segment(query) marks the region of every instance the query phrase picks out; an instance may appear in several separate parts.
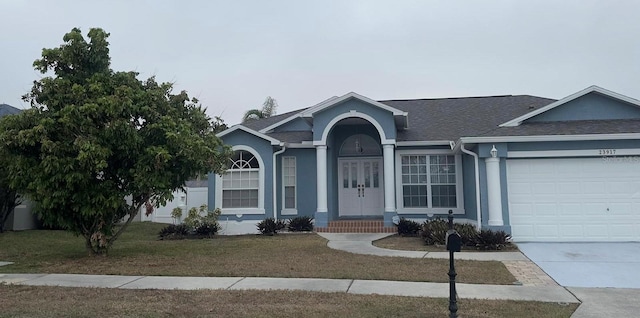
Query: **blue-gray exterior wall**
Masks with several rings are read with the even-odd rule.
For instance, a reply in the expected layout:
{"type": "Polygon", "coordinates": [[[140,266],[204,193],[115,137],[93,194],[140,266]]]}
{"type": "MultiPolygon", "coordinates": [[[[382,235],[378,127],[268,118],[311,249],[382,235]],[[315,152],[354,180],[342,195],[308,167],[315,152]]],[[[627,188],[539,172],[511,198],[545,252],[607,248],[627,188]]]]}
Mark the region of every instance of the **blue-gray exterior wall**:
{"type": "Polygon", "coordinates": [[[316,158],[315,148],[309,149],[288,149],[277,157],[277,173],[276,177],[277,183],[277,202],[279,218],[290,218],[295,217],[290,215],[282,215],[281,212],[283,208],[282,197],[282,158],[291,156],[296,158],[296,176],[297,216],[308,216],[313,217],[317,207],[316,158]]]}
{"type": "Polygon", "coordinates": [[[366,114],[376,120],[381,126],[387,139],[396,139],[396,128],[393,115],[391,112],[369,104],[353,99],[351,99],[322,111],[318,113],[314,114],[313,135],[314,141],[318,141],[322,139],[323,132],[329,123],[336,117],[345,113],[348,113],[352,110],[366,114]]]}
{"type": "Polygon", "coordinates": [[[475,161],[473,157],[469,155],[463,154],[462,157],[462,171],[464,203],[464,207],[465,211],[464,217],[468,219],[475,220],[477,219],[476,196],[475,173],[475,161]]]}
{"type": "MultiPolygon", "coordinates": [[[[242,220],[258,220],[273,216],[273,169],[273,148],[269,141],[266,140],[240,130],[235,131],[222,137],[224,143],[231,146],[242,145],[253,148],[259,155],[262,159],[264,166],[260,168],[264,170],[264,203],[265,215],[243,215],[242,220]]],[[[208,183],[209,190],[208,193],[208,207],[215,207],[215,195],[216,191],[215,184],[215,174],[209,174],[208,183]]],[[[232,220],[238,218],[229,216],[232,220]]],[[[222,221],[228,216],[225,214],[222,221]]]]}
{"type": "Polygon", "coordinates": [[[585,120],[623,119],[640,118],[640,108],[622,101],[593,92],[583,96],[540,114],[526,121],[531,122],[560,121],[585,120]]]}

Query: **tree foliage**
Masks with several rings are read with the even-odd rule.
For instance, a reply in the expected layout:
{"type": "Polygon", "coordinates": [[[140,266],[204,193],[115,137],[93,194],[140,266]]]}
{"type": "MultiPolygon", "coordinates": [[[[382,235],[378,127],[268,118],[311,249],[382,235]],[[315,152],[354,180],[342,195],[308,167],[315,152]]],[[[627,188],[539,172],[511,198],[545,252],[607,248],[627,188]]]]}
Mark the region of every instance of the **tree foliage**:
{"type": "Polygon", "coordinates": [[[105,254],[145,203],[152,202],[156,207],[167,202],[174,190],[182,187],[185,181],[199,174],[210,172],[222,173],[226,162],[231,153],[215,135],[212,122],[196,99],[190,99],[186,92],[173,93],[171,83],[157,83],[153,77],[143,81],[138,80],[136,72],[116,72],[111,69],[107,38],[109,34],[96,27],[88,31],[88,43],[79,29],[75,28],[66,34],[60,47],[43,50],[42,57],[33,63],[34,68],[47,76],[35,82],[31,91],[22,98],[33,106],[19,115],[6,117],[0,128],[0,146],[9,159],[10,184],[17,190],[37,202],[37,212],[45,224],[59,226],[85,238],[87,249],[95,254],[105,254]],[[127,221],[118,225],[127,216],[127,221]]]}
{"type": "Polygon", "coordinates": [[[276,100],[270,96],[268,96],[263,103],[262,109],[253,109],[249,110],[244,114],[243,118],[243,122],[270,117],[276,114],[276,109],[277,111],[278,104],[276,100]]]}
{"type": "Polygon", "coordinates": [[[5,230],[6,223],[8,219],[14,211],[15,207],[21,204],[22,200],[21,196],[13,189],[9,185],[9,176],[7,168],[8,163],[2,161],[3,158],[0,152],[0,233],[4,232],[5,230]]]}

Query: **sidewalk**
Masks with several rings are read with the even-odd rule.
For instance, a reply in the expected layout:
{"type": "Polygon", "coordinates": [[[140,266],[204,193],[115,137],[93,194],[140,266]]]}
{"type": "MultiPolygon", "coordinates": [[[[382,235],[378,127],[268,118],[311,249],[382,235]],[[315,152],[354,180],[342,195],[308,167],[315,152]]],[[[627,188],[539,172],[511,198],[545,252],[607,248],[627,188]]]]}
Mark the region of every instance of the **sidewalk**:
{"type": "MultiPolygon", "coordinates": [[[[105,288],[142,289],[192,290],[197,289],[232,290],[296,290],[345,293],[354,294],[369,294],[445,298],[449,297],[449,285],[445,283],[413,282],[341,279],[291,278],[249,277],[184,277],[150,276],[92,275],[69,274],[0,274],[0,283],[36,286],[94,287],[105,288]]],[[[458,297],[464,299],[485,299],[518,300],[549,302],[580,303],[567,289],[558,286],[551,287],[466,284],[456,283],[458,297]]]]}

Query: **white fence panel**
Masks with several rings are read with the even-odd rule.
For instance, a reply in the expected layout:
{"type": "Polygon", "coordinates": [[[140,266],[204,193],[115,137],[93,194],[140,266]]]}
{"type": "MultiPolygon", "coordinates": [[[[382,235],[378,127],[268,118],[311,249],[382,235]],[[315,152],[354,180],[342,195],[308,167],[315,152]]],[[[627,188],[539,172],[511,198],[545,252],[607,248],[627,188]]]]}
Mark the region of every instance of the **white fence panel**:
{"type": "Polygon", "coordinates": [[[202,205],[206,205],[208,201],[208,187],[191,187],[189,188],[185,188],[186,192],[178,190],[173,193],[174,198],[172,201],[168,201],[165,205],[154,209],[153,213],[148,216],[144,216],[145,208],[143,207],[141,212],[142,214],[142,221],[150,221],[160,223],[164,223],[173,224],[175,220],[170,216],[173,209],[184,205],[187,209],[183,210],[182,220],[186,217],[188,210],[193,207],[198,208],[202,205]]]}

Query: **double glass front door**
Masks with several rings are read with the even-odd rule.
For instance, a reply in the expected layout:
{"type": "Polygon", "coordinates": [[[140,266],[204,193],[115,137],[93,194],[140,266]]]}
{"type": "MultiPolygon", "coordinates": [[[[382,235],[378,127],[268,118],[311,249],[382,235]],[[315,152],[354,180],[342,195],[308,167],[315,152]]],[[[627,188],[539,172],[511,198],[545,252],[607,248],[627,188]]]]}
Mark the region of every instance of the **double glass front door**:
{"type": "Polygon", "coordinates": [[[359,158],[357,159],[338,159],[339,173],[338,183],[339,191],[339,216],[379,216],[383,215],[383,206],[384,202],[382,162],[382,158],[359,158]]]}

